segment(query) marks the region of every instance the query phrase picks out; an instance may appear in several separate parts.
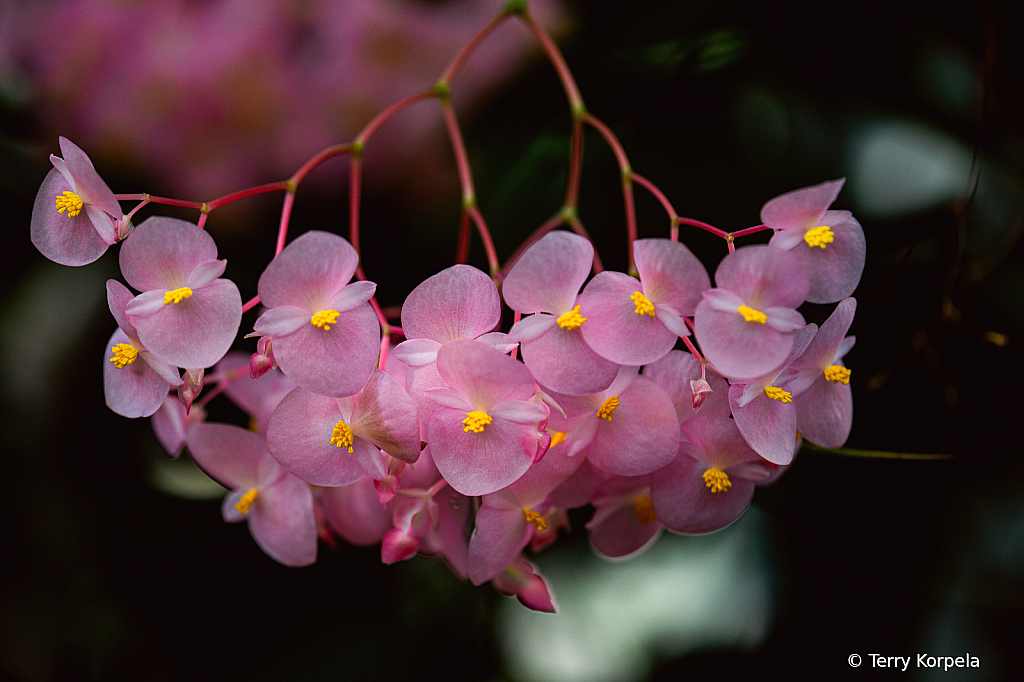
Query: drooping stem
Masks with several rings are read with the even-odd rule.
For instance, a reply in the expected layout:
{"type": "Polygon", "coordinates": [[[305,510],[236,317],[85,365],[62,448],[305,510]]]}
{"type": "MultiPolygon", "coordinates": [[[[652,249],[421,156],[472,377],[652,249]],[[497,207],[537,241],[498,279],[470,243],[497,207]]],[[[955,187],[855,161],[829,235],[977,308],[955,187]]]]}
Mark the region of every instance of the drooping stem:
{"type": "Polygon", "coordinates": [[[755,233],[773,229],[765,225],[759,225],[753,227],[745,228],[741,230],[731,233],[733,238],[740,237],[755,233]]]}
{"type": "Polygon", "coordinates": [[[636,275],[636,270],[633,249],[633,244],[637,238],[637,228],[631,178],[632,170],[624,150],[617,138],[607,125],[592,115],[586,114],[583,120],[599,132],[611,148],[619,164],[626,215],[628,250],[628,272],[632,275],[636,275]]]}
{"type": "Polygon", "coordinates": [[[495,17],[481,29],[477,33],[459,52],[449,64],[439,78],[439,82],[446,83],[450,82],[466,60],[489,35],[494,30],[510,16],[509,11],[504,11],[495,17]]]}
{"type": "Polygon", "coordinates": [[[286,242],[292,208],[295,196],[294,184],[286,193],[283,203],[277,239],[275,249],[275,257],[280,254],[284,247],[286,242]]]}

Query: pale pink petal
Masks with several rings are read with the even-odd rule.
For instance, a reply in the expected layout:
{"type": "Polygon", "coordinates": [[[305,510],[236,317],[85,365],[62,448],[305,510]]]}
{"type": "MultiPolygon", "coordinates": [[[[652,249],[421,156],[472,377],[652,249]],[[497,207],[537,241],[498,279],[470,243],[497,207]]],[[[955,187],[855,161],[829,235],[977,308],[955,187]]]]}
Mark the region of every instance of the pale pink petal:
{"type": "Polygon", "coordinates": [[[487,345],[504,354],[510,354],[518,345],[518,343],[510,339],[508,335],[502,332],[489,332],[476,337],[476,340],[487,345]]]}
{"type": "Polygon", "coordinates": [[[217,259],[217,249],[213,239],[206,231],[187,221],[161,216],[153,216],[140,223],[122,244],[119,259],[122,274],[129,285],[140,291],[147,291],[156,289],[171,290],[185,286],[189,275],[199,264],[217,259]]]}
{"type": "Polygon", "coordinates": [[[358,546],[370,546],[380,543],[387,531],[391,529],[391,515],[378,499],[372,479],[365,477],[350,485],[346,486],[320,489],[319,497],[325,518],[333,530],[349,543],[358,546]]]}
{"type": "Polygon", "coordinates": [[[151,316],[163,310],[165,306],[164,301],[165,290],[151,290],[136,296],[125,305],[124,312],[132,318],[136,319],[151,316]]]}
{"type": "Polygon", "coordinates": [[[813,303],[831,303],[851,295],[860,281],[866,258],[866,243],[863,230],[858,221],[851,216],[846,220],[835,225],[830,226],[834,234],[832,243],[826,245],[825,249],[804,244],[790,251],[800,258],[809,276],[810,288],[806,298],[813,303]]]}
{"type": "Polygon", "coordinates": [[[837,198],[845,182],[844,178],[789,192],[772,199],[763,206],[761,213],[761,219],[764,224],[775,229],[811,229],[819,225],[822,217],[827,209],[837,198]]]}
{"type": "Polygon", "coordinates": [[[590,542],[597,554],[610,559],[625,560],[640,554],[654,543],[660,535],[663,528],[662,523],[655,521],[645,524],[634,514],[633,500],[627,500],[617,504],[597,508],[593,517],[586,525],[590,533],[590,542]]]}
{"type": "Polygon", "coordinates": [[[221,276],[225,272],[227,261],[214,259],[209,261],[202,262],[195,267],[188,276],[185,286],[194,290],[203,287],[221,276]]]}
{"type": "Polygon", "coordinates": [[[849,385],[827,381],[822,374],[819,380],[813,383],[809,388],[794,399],[796,414],[796,426],[801,435],[813,444],[828,448],[838,448],[844,445],[851,431],[853,414],[852,391],[849,385]]]}
{"type": "Polygon", "coordinates": [[[96,171],[90,159],[79,147],[64,137],[60,137],[59,141],[65,167],[68,172],[75,180],[75,190],[85,203],[95,206],[115,218],[119,218],[122,214],[120,206],[112,192],[96,171]]]}
{"type": "Polygon", "coordinates": [[[242,304],[240,294],[235,284],[228,280],[220,279],[192,292],[191,296],[179,302],[166,305],[154,315],[135,319],[140,339],[150,351],[176,366],[193,369],[211,367],[224,356],[234,341],[240,324],[242,304]]]}
{"type": "Polygon", "coordinates": [[[588,460],[602,471],[621,476],[637,476],[657,470],[667,464],[677,454],[679,439],[679,423],[674,406],[669,396],[654,381],[638,375],[627,388],[617,395],[619,404],[609,421],[596,416],[596,411],[591,418],[585,415],[581,419],[592,419],[598,422],[597,433],[586,450],[588,460]]]}
{"type": "Polygon", "coordinates": [[[260,465],[268,453],[264,437],[237,426],[225,424],[204,422],[192,426],[187,433],[188,448],[193,459],[207,474],[229,489],[246,491],[258,487],[260,465]]]}
{"type": "Polygon", "coordinates": [[[161,359],[150,352],[140,352],[139,358],[145,363],[165,381],[174,386],[180,386],[183,382],[180,373],[177,367],[161,359]]]}
{"type": "Polygon", "coordinates": [[[531,313],[544,312],[559,315],[572,309],[578,292],[587,278],[593,265],[594,250],[589,240],[567,231],[555,231],[547,234],[525,251],[508,273],[502,287],[502,293],[508,306],[521,313],[531,313]]]}
{"type": "Polygon", "coordinates": [[[810,283],[800,257],[791,251],[783,251],[769,245],[753,245],[738,249],[724,258],[716,269],[715,278],[717,286],[735,293],[749,306],[760,311],[772,307],[782,307],[795,308],[802,304],[807,297],[810,283]]]}
{"type": "Polygon", "coordinates": [[[527,400],[533,396],[535,382],[529,370],[521,363],[480,342],[468,339],[460,339],[444,344],[438,352],[437,369],[442,379],[452,388],[462,393],[478,409],[485,409],[500,403],[515,400],[527,400]]]}
{"type": "Polygon", "coordinates": [[[711,492],[702,476],[711,467],[687,454],[681,453],[676,459],[653,477],[651,496],[659,520],[674,531],[687,534],[698,534],[711,532],[723,528],[739,518],[749,505],[753,496],[755,485],[752,481],[736,477],[730,477],[731,487],[721,492],[711,492]]]}
{"type": "Polygon", "coordinates": [[[316,559],[318,538],[311,491],[308,485],[283,471],[280,478],[270,485],[261,489],[255,502],[249,512],[249,528],[258,545],[272,558],[287,566],[305,566],[314,563],[316,559]]]}
{"type": "Polygon", "coordinates": [[[547,419],[549,412],[536,403],[527,401],[511,401],[492,406],[488,412],[493,418],[504,419],[523,424],[536,424],[547,419]]]}
{"type": "Polygon", "coordinates": [[[690,336],[690,330],[685,321],[683,316],[674,308],[664,303],[655,303],[656,316],[666,328],[678,337],[683,337],[690,336]]]}
{"type": "Polygon", "coordinates": [[[518,342],[522,342],[531,341],[539,337],[558,324],[555,316],[544,313],[538,313],[523,318],[518,323],[514,324],[508,335],[509,339],[518,342]]]}
{"type": "Polygon", "coordinates": [[[370,304],[362,304],[355,308],[342,312],[336,322],[327,330],[307,324],[292,334],[274,340],[274,354],[280,368],[295,383],[315,393],[340,397],[354,394],[364,385],[376,366],[380,343],[380,326],[370,304]]]}
{"type": "MultiPolygon", "coordinates": [[[[701,363],[688,352],[673,350],[662,359],[645,367],[643,371],[643,375],[665,390],[675,406],[678,420],[681,424],[696,415],[693,408],[693,394],[690,381],[701,378],[701,363]]],[[[727,417],[730,413],[728,398],[728,384],[723,377],[711,371],[706,371],[706,379],[713,389],[699,410],[699,414],[703,415],[727,417]]]]}
{"type": "Polygon", "coordinates": [[[580,328],[583,338],[592,349],[603,357],[617,364],[639,366],[658,360],[671,350],[677,339],[677,335],[665,327],[657,317],[636,312],[636,303],[631,297],[637,292],[644,292],[641,283],[634,278],[619,272],[605,271],[593,277],[577,301],[581,307],[580,314],[588,319],[580,328]]]}
{"type": "Polygon", "coordinates": [[[130,290],[118,281],[110,278],[106,284],[108,307],[118,325],[128,336],[137,338],[137,331],[131,322],[126,311],[126,306],[131,302],[134,297],[130,290]]]}
{"type": "Polygon", "coordinates": [[[108,244],[114,244],[117,240],[115,232],[115,221],[111,216],[94,205],[86,203],[84,207],[85,214],[102,241],[108,244]]]}
{"type": "Polygon", "coordinates": [[[332,487],[353,484],[368,473],[355,453],[349,453],[346,448],[331,444],[332,436],[337,422],[343,418],[337,399],[317,395],[298,387],[282,399],[270,418],[267,428],[267,445],[273,457],[287,470],[304,481],[315,485],[332,487]]]}
{"type": "Polygon", "coordinates": [[[416,287],[405,300],[402,309],[402,326],[407,338],[426,338],[443,343],[464,338],[474,338],[492,330],[498,324],[500,317],[500,302],[498,292],[489,276],[478,269],[467,265],[455,265],[429,278],[416,287]]]}
{"type": "Polygon", "coordinates": [[[796,411],[793,403],[786,403],[772,399],[763,393],[752,400],[747,405],[740,407],[737,401],[744,388],[740,385],[732,385],[730,389],[730,400],[733,407],[734,420],[741,434],[753,450],[770,462],[781,465],[789,464],[795,454],[797,423],[796,411]]]}
{"type": "Polygon", "coordinates": [[[278,339],[292,334],[311,322],[311,316],[306,309],[294,306],[279,306],[264,311],[257,320],[254,326],[254,331],[263,336],[267,336],[278,339]]]}
{"type": "MultiPolygon", "coordinates": [[[[523,361],[539,383],[553,391],[569,395],[586,395],[602,391],[608,387],[617,375],[619,365],[600,356],[586,343],[579,329],[569,331],[553,324],[547,332],[532,340],[524,340],[521,345],[523,361]]],[[[540,317],[536,315],[528,319],[540,317]]]]}
{"type": "Polygon", "coordinates": [[[85,211],[70,219],[66,213],[58,213],[55,205],[56,197],[73,188],[55,168],[46,175],[38,191],[33,206],[30,227],[31,241],[46,258],[63,265],[78,266],[93,262],[103,255],[109,245],[98,233],[85,211]]]}
{"type": "Polygon", "coordinates": [[[342,312],[353,308],[368,301],[372,298],[376,290],[376,284],[372,282],[364,281],[350,283],[344,287],[330,299],[325,308],[335,310],[342,312]]]}
{"type": "Polygon", "coordinates": [[[692,316],[695,308],[701,299],[701,292],[711,288],[710,278],[703,265],[686,246],[679,242],[666,239],[642,239],[634,242],[633,246],[635,262],[643,287],[643,292],[652,303],[661,303],[669,305],[680,315],[692,316]]]}
{"type": "Polygon", "coordinates": [[[119,369],[109,360],[113,357],[111,348],[117,344],[131,342],[125,333],[118,328],[110,338],[105,349],[103,370],[105,399],[108,407],[116,413],[128,418],[145,417],[153,414],[159,409],[167,395],[170,384],[146,362],[140,356],[131,364],[119,369]]]}
{"type": "Polygon", "coordinates": [[[437,352],[441,346],[439,342],[428,339],[409,339],[397,345],[391,353],[391,357],[397,359],[411,367],[419,367],[436,362],[437,352]]]}
{"type": "Polygon", "coordinates": [[[423,392],[424,396],[437,405],[448,407],[459,410],[470,411],[474,409],[473,405],[469,403],[462,393],[449,388],[428,388],[423,392]]]}
{"type": "Polygon", "coordinates": [[[792,308],[772,307],[763,310],[767,318],[766,325],[780,332],[784,333],[793,332],[806,326],[806,322],[801,314],[792,308]]]}
{"type": "Polygon", "coordinates": [[[510,491],[502,490],[483,497],[481,506],[477,513],[475,528],[469,542],[467,567],[470,579],[476,585],[492,580],[514,561],[529,541],[534,529],[525,519],[522,505],[510,491]]]}
{"type": "Polygon", "coordinates": [[[534,566],[524,559],[519,558],[506,568],[494,581],[495,588],[503,594],[510,596],[514,595],[526,607],[536,611],[548,613],[556,613],[557,607],[553,595],[547,583],[534,566]]]}
{"type": "Polygon", "coordinates": [[[727,377],[739,380],[763,376],[777,368],[784,362],[793,346],[793,335],[779,332],[768,325],[747,321],[737,312],[719,312],[703,301],[697,308],[694,319],[696,337],[702,351],[709,362],[721,373],[727,377]]]}
{"type": "Polygon", "coordinates": [[[379,370],[374,370],[366,384],[358,394],[350,425],[355,435],[371,442],[392,456],[406,463],[415,463],[420,455],[420,437],[416,406],[406,392],[393,377],[379,370]]]}
{"type": "Polygon", "coordinates": [[[271,308],[285,305],[301,307],[313,313],[329,308],[327,304],[352,278],[358,262],[358,256],[351,244],[336,234],[314,230],[305,233],[290,243],[285,248],[265,269],[258,282],[258,292],[264,305],[271,308]]]}

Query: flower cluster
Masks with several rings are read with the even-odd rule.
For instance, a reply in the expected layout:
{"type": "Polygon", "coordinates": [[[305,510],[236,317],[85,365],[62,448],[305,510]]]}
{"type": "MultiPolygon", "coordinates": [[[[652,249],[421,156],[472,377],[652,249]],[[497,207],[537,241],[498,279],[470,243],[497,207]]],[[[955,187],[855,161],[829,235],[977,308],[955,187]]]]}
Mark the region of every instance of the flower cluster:
{"type": "Polygon", "coordinates": [[[512,2],[479,36],[513,15],[525,21],[558,71],[575,113],[565,205],[503,269],[479,210],[447,83],[478,40],[457,56],[436,86],[396,104],[369,123],[351,144],[329,147],[288,179],[200,203],[110,192],[83,151],[65,139],[33,206],[31,238],[46,258],[72,266],[93,262],[118,241],[121,277],[107,282],[108,307],[117,325],[104,356],[104,388],[108,407],[126,417],[151,417],[157,438],[172,457],[187,449],[198,466],[229,490],[221,511],[226,522],[244,521],[265,553],[291,567],[315,562],[320,540],[379,547],[385,564],[420,555],[441,557],[460,578],[493,585],[533,609],[555,610],[549,586],[523,554],[554,543],[574,508],[593,508],[587,527],[594,550],[611,559],[631,557],[649,546],[663,530],[687,534],[713,532],[735,521],[750,504],[756,486],[772,482],[791,464],[802,438],[827,448],[844,445],[852,424],[851,372],[844,364],[865,255],[864,232],[849,212],[830,210],[843,185],[842,179],[790,192],[765,203],[759,225],[732,233],[678,215],[655,185],[633,172],[612,131],[586,111],[563,60],[522,2],[512,2]],[[359,263],[357,205],[363,145],[388,117],[405,107],[429,98],[440,100],[463,186],[464,206],[457,262],[419,284],[391,316],[380,307],[359,263]],[[583,124],[595,127],[617,153],[624,182],[630,273],[605,271],[576,215],[583,124]],[[257,296],[244,304],[204,223],[211,209],[270,190],[286,192],[275,257],[259,277],[257,296]],[[316,165],[339,154],[351,154],[350,240],[314,229],[288,242],[287,231],[297,184],[316,165]],[[637,239],[631,183],[653,192],[670,215],[670,238],[637,239]],[[678,238],[679,224],[694,225],[725,238],[728,251],[711,278],[705,267],[678,238]],[[133,226],[130,216],[150,202],[200,209],[199,223],[157,216],[133,226]],[[222,393],[249,416],[249,428],[207,421],[205,406],[222,393]],[[243,312],[262,303],[248,352],[233,352],[243,312]],[[466,264],[471,224],[477,227],[487,252],[490,274],[466,264]],[[807,324],[798,309],[806,302],[837,305],[822,326],[807,324]],[[771,243],[735,248],[735,238],[770,229],[771,243]],[[513,312],[513,325],[502,327],[503,305],[513,312]],[[126,216],[118,201],[142,201],[126,216]]]}

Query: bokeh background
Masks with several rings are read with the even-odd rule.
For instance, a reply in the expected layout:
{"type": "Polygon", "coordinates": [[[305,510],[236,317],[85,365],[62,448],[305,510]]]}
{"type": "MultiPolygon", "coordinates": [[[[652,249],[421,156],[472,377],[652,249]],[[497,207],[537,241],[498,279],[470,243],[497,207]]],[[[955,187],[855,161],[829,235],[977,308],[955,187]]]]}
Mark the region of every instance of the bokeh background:
{"type": "MultiPolygon", "coordinates": [[[[850,449],[952,455],[946,460],[910,460],[804,451],[776,485],[759,490],[748,513],[727,530],[697,539],[665,536],[646,554],[628,563],[604,563],[587,547],[585,509],[572,515],[574,531],[535,559],[554,587],[560,615],[533,614],[486,586],[463,585],[441,563],[418,559],[383,567],[378,548],[322,547],[318,563],[305,569],[284,569],[260,552],[244,527],[221,522],[218,490],[184,458],[168,461],[147,422],[119,418],[102,403],[101,351],[112,329],[102,283],[117,274],[115,249],[91,266],[69,269],[44,260],[27,239],[32,200],[62,133],[87,150],[114,192],[143,192],[200,200],[286,176],[324,145],[347,140],[379,109],[433,82],[447,61],[500,4],[486,0],[367,0],[246,2],[241,0],[0,0],[0,195],[5,208],[0,337],[0,678],[20,681],[225,679],[676,680],[695,674],[742,680],[768,672],[818,679],[1024,680],[1024,481],[1020,352],[1024,329],[1024,55],[1019,38],[1024,12],[1016,2],[791,2],[638,0],[628,3],[530,2],[557,37],[590,110],[620,135],[635,170],[661,186],[681,214],[733,230],[757,224],[760,205],[782,192],[838,177],[848,178],[836,207],[852,210],[865,227],[869,248],[849,357],[856,410],[850,449]],[[896,672],[870,668],[869,654],[978,656],[981,668],[896,672]],[[846,663],[852,652],[865,657],[858,670],[846,663]]],[[[498,32],[452,84],[484,213],[503,258],[560,206],[571,118],[558,81],[521,25],[498,32]]],[[[398,305],[415,284],[453,262],[460,195],[437,103],[424,103],[394,119],[367,146],[363,258],[383,305],[398,305]]],[[[215,211],[207,224],[246,299],[271,253],[281,196],[267,195],[215,211]]],[[[580,214],[608,268],[625,268],[623,212],[614,157],[597,135],[587,133],[580,214]]],[[[346,163],[337,160],[316,171],[297,194],[292,235],[314,228],[346,232],[346,163]]],[[[657,203],[637,188],[641,236],[666,236],[669,223],[657,203]]],[[[684,227],[683,239],[712,270],[725,252],[719,239],[684,227]]],[[[211,419],[241,420],[228,404],[213,402],[211,419]]],[[[805,307],[807,319],[821,323],[832,306],[805,307]]],[[[476,243],[472,262],[486,263],[476,243]]]]}

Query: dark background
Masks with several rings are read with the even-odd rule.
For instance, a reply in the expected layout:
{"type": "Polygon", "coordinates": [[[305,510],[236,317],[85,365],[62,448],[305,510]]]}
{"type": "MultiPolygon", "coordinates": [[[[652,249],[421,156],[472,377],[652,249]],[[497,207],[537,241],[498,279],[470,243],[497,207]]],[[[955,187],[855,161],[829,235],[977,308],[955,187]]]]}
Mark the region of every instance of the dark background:
{"type": "MultiPolygon", "coordinates": [[[[1024,668],[1016,647],[1024,638],[1024,473],[1021,462],[1020,340],[1024,334],[1024,253],[1021,249],[1024,155],[1020,6],[1011,2],[694,2],[641,0],[613,7],[571,2],[572,27],[558,39],[587,104],[621,138],[635,170],[660,186],[680,213],[732,231],[756,224],[762,203],[782,192],[849,174],[865,122],[911,121],[959,144],[973,161],[960,191],[901,212],[866,211],[849,184],[835,206],[856,212],[868,238],[868,263],[857,293],[856,346],[845,361],[853,370],[855,421],[848,447],[882,452],[948,454],[953,459],[917,461],[803,451],[779,483],[756,494],[771,550],[775,602],[769,635],[753,649],[713,648],[654,662],[652,681],[704,674],[731,679],[772,672],[817,678],[882,679],[894,673],[846,664],[849,653],[976,655],[978,670],[911,671],[912,679],[1022,680],[1024,668]]],[[[504,596],[459,582],[442,564],[421,559],[383,567],[378,548],[322,547],[317,564],[305,569],[285,569],[262,554],[243,527],[222,523],[218,501],[185,499],[154,487],[154,461],[164,458],[145,420],[125,420],[104,408],[98,353],[113,327],[102,306],[102,281],[117,275],[115,254],[75,271],[45,261],[27,240],[31,203],[62,131],[46,130],[31,108],[7,103],[0,110],[0,185],[7,237],[4,248],[0,505],[0,676],[16,680],[373,679],[506,679],[507,673],[492,625],[504,596]],[[100,312],[82,321],[70,312],[90,305],[100,312]]],[[[568,150],[569,111],[551,68],[540,59],[463,122],[480,205],[503,258],[560,205],[568,150]]],[[[396,181],[369,183],[364,199],[364,263],[384,305],[397,305],[416,283],[453,262],[459,204],[456,186],[434,203],[396,181]]],[[[615,158],[592,130],[586,137],[580,214],[608,268],[624,269],[624,224],[615,158]]],[[[272,195],[224,212],[218,241],[245,299],[250,298],[274,233],[280,198],[272,195]]],[[[299,190],[292,235],[314,227],[344,232],[345,190],[339,187],[299,190]]],[[[166,192],[144,168],[117,167],[94,155],[97,168],[115,191],[166,192]]],[[[636,188],[641,236],[667,236],[668,220],[648,194],[636,188]]],[[[712,270],[725,251],[719,239],[683,227],[683,239],[712,270]]],[[[586,545],[583,511],[563,543],[586,545]]],[[[807,306],[808,321],[823,322],[832,306],[807,306]]],[[[240,418],[222,406],[212,418],[240,418]]],[[[471,261],[486,265],[476,241],[471,261]]]]}

